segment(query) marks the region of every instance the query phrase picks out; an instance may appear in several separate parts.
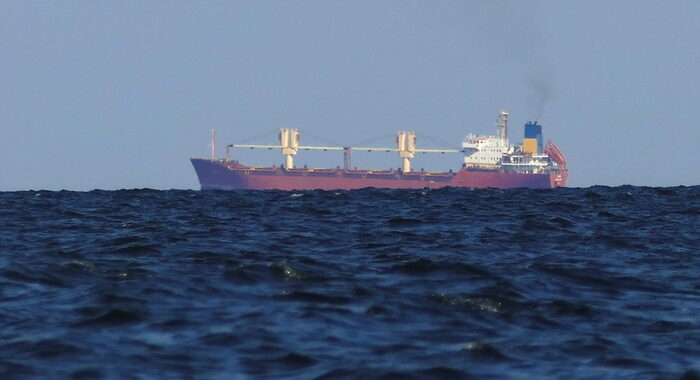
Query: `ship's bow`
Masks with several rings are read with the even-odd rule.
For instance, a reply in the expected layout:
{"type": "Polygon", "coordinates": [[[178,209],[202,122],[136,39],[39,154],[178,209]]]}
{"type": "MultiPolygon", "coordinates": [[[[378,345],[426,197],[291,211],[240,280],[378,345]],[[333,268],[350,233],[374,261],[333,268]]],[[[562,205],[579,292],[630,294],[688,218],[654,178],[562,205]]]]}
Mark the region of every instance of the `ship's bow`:
{"type": "Polygon", "coordinates": [[[221,160],[215,160],[192,158],[191,161],[196,173],[202,190],[209,190],[222,189],[226,190],[237,189],[241,189],[245,188],[245,182],[243,178],[222,164],[221,160]]]}

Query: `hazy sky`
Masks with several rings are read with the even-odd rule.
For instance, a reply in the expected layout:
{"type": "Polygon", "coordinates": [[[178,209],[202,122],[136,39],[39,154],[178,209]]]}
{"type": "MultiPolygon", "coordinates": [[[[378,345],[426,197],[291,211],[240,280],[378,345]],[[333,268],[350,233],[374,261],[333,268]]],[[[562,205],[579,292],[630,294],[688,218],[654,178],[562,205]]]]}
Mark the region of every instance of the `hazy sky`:
{"type": "MultiPolygon", "coordinates": [[[[542,121],[545,137],[557,143],[569,160],[571,186],[636,184],[641,185],[700,184],[698,149],[700,141],[700,0],[561,1],[150,1],[52,1],[0,0],[0,190],[46,189],[199,188],[188,156],[208,157],[209,130],[216,128],[220,145],[239,142],[276,144],[276,130],[281,127],[300,128],[303,144],[354,144],[385,136],[366,145],[393,146],[396,130],[416,130],[419,148],[458,146],[466,133],[494,134],[498,110],[511,111],[511,140],[522,139],[522,123],[533,118],[542,121]]],[[[396,153],[355,153],[353,164],[359,167],[396,168],[401,163],[396,153]]],[[[463,159],[455,154],[442,156],[421,155],[414,160],[414,168],[458,169],[463,159]]],[[[296,163],[330,167],[342,165],[342,153],[301,152],[296,163]]],[[[280,152],[233,151],[241,162],[268,166],[283,162],[280,152]]]]}

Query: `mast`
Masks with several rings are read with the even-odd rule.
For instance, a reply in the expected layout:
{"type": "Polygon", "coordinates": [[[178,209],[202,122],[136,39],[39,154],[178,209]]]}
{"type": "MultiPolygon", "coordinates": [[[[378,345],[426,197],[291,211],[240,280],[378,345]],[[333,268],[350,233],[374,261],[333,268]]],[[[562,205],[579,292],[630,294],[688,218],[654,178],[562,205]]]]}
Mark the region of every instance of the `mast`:
{"type": "Polygon", "coordinates": [[[509,112],[504,110],[503,110],[499,112],[499,117],[496,126],[499,127],[498,133],[499,137],[503,140],[508,140],[508,134],[507,127],[509,112]]]}
{"type": "Polygon", "coordinates": [[[215,129],[212,129],[211,132],[211,139],[210,143],[211,153],[211,158],[212,160],[216,159],[216,133],[215,129]]]}
{"type": "Polygon", "coordinates": [[[351,159],[352,147],[343,147],[344,153],[344,169],[346,170],[350,170],[351,166],[351,159]]]}

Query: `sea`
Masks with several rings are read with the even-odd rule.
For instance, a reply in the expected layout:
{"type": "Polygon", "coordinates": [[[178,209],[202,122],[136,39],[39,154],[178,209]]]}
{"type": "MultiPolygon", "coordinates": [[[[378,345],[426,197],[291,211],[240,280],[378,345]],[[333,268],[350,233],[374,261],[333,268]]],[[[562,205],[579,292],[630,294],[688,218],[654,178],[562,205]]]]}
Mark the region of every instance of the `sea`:
{"type": "Polygon", "coordinates": [[[700,379],[700,187],[604,187],[537,190],[519,189],[358,190],[348,191],[247,191],[133,190],[77,192],[29,191],[0,193],[0,379],[633,379],[700,379]]]}

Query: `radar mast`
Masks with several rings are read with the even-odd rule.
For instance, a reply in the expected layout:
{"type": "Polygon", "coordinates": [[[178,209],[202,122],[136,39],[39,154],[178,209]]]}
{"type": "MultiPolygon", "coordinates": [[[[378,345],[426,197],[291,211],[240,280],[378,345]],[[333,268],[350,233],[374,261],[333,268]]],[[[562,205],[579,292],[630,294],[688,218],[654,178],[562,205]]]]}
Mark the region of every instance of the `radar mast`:
{"type": "Polygon", "coordinates": [[[499,126],[498,132],[498,136],[503,140],[508,140],[507,126],[509,113],[508,111],[503,110],[499,112],[499,117],[497,122],[496,124],[498,128],[499,126]]]}

